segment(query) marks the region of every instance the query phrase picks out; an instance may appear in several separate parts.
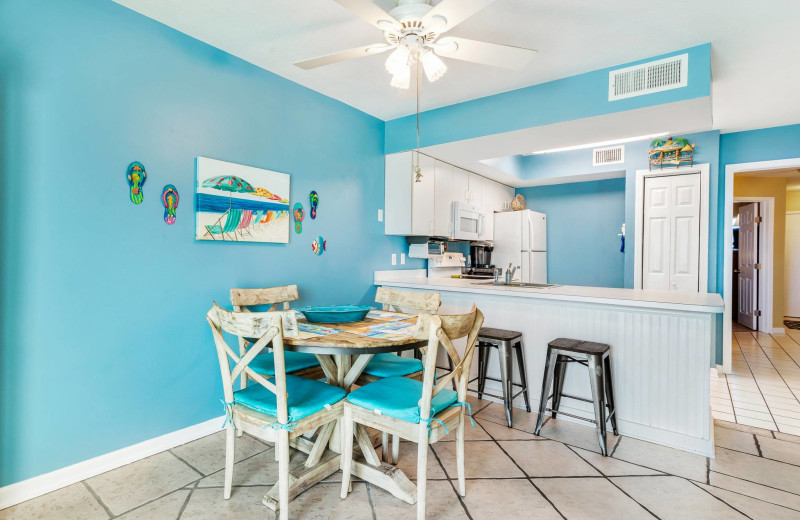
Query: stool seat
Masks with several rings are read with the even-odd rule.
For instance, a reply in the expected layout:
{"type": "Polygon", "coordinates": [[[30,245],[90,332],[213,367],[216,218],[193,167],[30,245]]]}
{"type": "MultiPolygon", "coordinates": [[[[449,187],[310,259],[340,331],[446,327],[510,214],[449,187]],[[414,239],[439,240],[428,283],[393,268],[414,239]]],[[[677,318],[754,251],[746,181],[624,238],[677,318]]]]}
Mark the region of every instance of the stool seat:
{"type": "Polygon", "coordinates": [[[548,346],[559,350],[591,355],[600,354],[604,354],[610,350],[610,345],[606,344],[567,338],[559,338],[550,342],[548,346]]]}
{"type": "Polygon", "coordinates": [[[483,339],[487,340],[504,341],[511,341],[516,339],[522,337],[522,332],[501,329],[484,327],[479,330],[478,339],[479,341],[483,339]]]}

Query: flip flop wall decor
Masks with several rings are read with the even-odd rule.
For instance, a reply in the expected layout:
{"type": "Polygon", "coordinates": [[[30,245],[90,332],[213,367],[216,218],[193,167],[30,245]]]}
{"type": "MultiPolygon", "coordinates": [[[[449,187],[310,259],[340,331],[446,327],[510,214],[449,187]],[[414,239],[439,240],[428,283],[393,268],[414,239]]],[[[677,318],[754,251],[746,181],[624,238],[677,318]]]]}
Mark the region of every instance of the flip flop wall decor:
{"type": "Polygon", "coordinates": [[[302,204],[298,202],[294,205],[293,210],[293,214],[295,222],[295,232],[300,235],[302,231],[302,222],[305,216],[303,206],[302,204]]]}
{"type": "Polygon", "coordinates": [[[176,219],[176,212],[179,200],[179,195],[174,185],[169,184],[164,187],[162,191],[162,201],[165,207],[164,218],[166,224],[171,225],[175,223],[176,219]]]}
{"type": "Polygon", "coordinates": [[[139,162],[133,162],[127,167],[126,177],[130,190],[130,200],[135,204],[140,204],[143,200],[143,194],[142,189],[147,177],[144,165],[139,162]]]}
{"type": "Polygon", "coordinates": [[[315,191],[311,191],[309,195],[310,207],[310,213],[311,219],[316,219],[317,213],[317,209],[319,202],[319,194],[315,191]]]}

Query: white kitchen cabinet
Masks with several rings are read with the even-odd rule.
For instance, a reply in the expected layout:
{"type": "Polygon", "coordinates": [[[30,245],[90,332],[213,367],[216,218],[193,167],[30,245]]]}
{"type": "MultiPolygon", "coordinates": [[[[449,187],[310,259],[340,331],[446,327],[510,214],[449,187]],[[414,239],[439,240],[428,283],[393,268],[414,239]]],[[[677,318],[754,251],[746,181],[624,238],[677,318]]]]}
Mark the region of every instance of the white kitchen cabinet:
{"type": "Polygon", "coordinates": [[[452,189],[453,201],[457,201],[469,203],[469,179],[470,173],[463,169],[453,166],[452,168],[453,174],[452,183],[452,189]]]}
{"type": "Polygon", "coordinates": [[[422,173],[421,182],[415,182],[413,151],[386,155],[385,163],[385,235],[416,236],[429,236],[433,235],[434,221],[435,168],[433,158],[420,154],[419,163],[422,173]]]}
{"type": "Polygon", "coordinates": [[[477,174],[470,172],[468,173],[469,179],[469,196],[467,202],[470,204],[477,206],[482,206],[484,185],[487,183],[492,182],[477,174]]]}
{"type": "Polygon", "coordinates": [[[435,161],[435,176],[434,231],[433,235],[449,237],[452,232],[452,201],[457,195],[453,183],[455,175],[454,168],[452,165],[439,161],[435,161]]]}

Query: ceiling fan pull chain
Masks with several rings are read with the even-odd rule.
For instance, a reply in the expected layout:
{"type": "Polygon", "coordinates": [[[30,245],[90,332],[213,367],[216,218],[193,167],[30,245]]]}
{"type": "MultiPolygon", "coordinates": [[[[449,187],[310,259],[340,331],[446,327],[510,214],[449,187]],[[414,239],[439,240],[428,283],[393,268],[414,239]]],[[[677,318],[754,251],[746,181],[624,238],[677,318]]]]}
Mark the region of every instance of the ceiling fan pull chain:
{"type": "Polygon", "coordinates": [[[415,182],[420,183],[422,177],[421,170],[419,166],[420,134],[420,97],[421,79],[419,62],[416,65],[416,136],[417,140],[416,155],[415,178],[415,182]]]}

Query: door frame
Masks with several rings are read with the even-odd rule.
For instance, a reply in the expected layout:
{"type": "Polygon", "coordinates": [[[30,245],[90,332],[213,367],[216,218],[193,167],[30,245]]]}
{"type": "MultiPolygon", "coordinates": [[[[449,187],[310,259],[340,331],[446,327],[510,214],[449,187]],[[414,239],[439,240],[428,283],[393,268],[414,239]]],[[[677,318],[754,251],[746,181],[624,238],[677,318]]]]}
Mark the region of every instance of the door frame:
{"type": "Polygon", "coordinates": [[[722,328],[723,332],[723,360],[722,371],[728,375],[732,370],[732,300],[731,296],[732,288],[732,249],[725,244],[731,244],[733,239],[732,229],[733,207],[733,183],[734,175],[738,172],[768,170],[787,168],[800,168],[800,158],[732,164],[726,165],[724,175],[724,219],[723,223],[724,233],[722,239],[724,260],[723,265],[723,291],[724,307],[722,328]]]}
{"type": "MultiPolygon", "coordinates": [[[[759,318],[757,331],[769,333],[774,332],[783,332],[783,329],[777,330],[773,329],[773,296],[774,270],[773,266],[774,254],[774,197],[739,197],[733,196],[731,202],[731,241],[732,239],[732,209],[733,203],[759,203],[759,215],[762,219],[758,237],[758,247],[759,263],[763,266],[759,271],[757,294],[757,304],[762,313],[759,318]]],[[[732,257],[731,249],[731,279],[733,274],[732,257]]],[[[731,320],[732,318],[732,305],[735,303],[731,301],[731,320]]],[[[732,279],[731,282],[731,293],[732,291],[732,279]]]]}
{"type": "Polygon", "coordinates": [[[634,268],[634,289],[642,289],[643,269],[644,199],[644,187],[646,178],[653,177],[696,174],[700,174],[700,255],[698,267],[699,285],[699,293],[708,293],[708,287],[709,215],[709,177],[710,167],[708,163],[676,168],[653,170],[637,170],[635,179],[634,268]]]}

